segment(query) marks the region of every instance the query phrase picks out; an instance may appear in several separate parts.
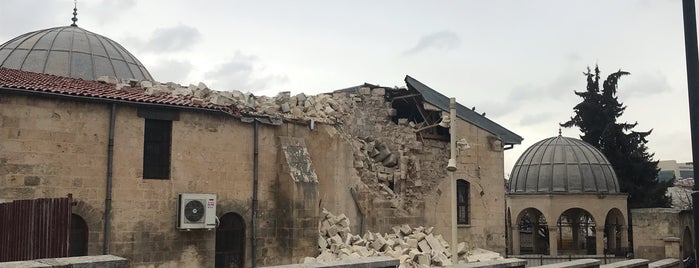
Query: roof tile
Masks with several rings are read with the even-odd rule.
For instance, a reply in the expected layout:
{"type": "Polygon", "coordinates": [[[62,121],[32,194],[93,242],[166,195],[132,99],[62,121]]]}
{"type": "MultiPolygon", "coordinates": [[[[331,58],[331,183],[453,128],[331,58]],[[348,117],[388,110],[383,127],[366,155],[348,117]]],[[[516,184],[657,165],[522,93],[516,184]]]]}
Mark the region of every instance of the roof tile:
{"type": "Polygon", "coordinates": [[[184,107],[211,111],[212,110],[219,111],[233,115],[239,115],[238,110],[233,106],[225,106],[215,105],[208,102],[200,105],[194,103],[191,96],[153,96],[145,94],[145,89],[140,87],[125,88],[120,90],[116,90],[116,85],[86,80],[58,76],[46,74],[35,73],[0,67],[0,90],[7,89],[16,89],[30,92],[58,94],[77,97],[90,97],[108,100],[116,100],[147,104],[159,104],[184,107]]]}

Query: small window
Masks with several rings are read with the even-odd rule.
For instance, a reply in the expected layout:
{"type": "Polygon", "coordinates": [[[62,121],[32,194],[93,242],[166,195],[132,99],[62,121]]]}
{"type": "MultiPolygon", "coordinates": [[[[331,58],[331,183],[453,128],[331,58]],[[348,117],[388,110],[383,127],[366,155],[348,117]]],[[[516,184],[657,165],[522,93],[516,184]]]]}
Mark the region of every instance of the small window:
{"type": "Polygon", "coordinates": [[[143,179],[169,179],[170,175],[171,145],[172,125],[172,121],[168,120],[145,119],[144,144],[143,167],[143,179]]]}
{"type": "Polygon", "coordinates": [[[467,181],[459,179],[457,182],[457,224],[469,224],[469,193],[470,185],[467,181]]]}

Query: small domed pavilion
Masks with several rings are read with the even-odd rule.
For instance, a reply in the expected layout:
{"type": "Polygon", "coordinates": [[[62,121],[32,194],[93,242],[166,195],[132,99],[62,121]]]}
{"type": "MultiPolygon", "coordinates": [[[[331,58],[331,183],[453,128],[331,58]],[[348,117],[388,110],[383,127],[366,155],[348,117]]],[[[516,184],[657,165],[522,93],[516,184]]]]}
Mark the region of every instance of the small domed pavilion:
{"type": "Polygon", "coordinates": [[[564,137],[560,135],[539,141],[527,149],[516,162],[511,173],[507,198],[508,252],[515,255],[529,254],[548,255],[582,255],[623,254],[628,247],[627,218],[627,194],[619,192],[619,183],[611,164],[601,152],[589,144],[579,139],[564,137]]]}

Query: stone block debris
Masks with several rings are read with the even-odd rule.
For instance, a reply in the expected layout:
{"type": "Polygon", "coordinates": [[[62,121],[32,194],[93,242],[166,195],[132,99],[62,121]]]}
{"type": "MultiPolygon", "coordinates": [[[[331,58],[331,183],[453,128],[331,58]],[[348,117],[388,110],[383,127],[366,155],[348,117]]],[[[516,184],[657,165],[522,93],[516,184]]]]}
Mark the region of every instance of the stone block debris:
{"type": "Polygon", "coordinates": [[[400,268],[419,268],[435,266],[450,266],[458,262],[481,261],[502,258],[498,253],[477,249],[478,255],[473,257],[465,242],[459,243],[456,259],[452,256],[449,245],[441,235],[432,233],[433,228],[418,227],[412,228],[408,224],[392,227],[393,233],[382,233],[367,232],[362,236],[351,234],[349,219],[343,214],[335,215],[324,209],[319,224],[319,234],[318,243],[320,254],[316,257],[307,257],[302,260],[303,263],[325,263],[351,259],[384,256],[400,259],[400,268]]]}

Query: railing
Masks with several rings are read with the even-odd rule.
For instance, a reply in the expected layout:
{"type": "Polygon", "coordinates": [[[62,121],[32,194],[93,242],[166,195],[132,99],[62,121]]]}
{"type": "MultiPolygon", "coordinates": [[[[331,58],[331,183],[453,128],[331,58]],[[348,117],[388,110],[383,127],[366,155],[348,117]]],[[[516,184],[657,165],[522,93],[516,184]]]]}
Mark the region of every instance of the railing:
{"type": "Polygon", "coordinates": [[[600,264],[607,264],[627,260],[627,257],[618,257],[610,254],[604,255],[562,255],[556,256],[544,255],[540,255],[508,255],[508,258],[517,258],[527,260],[527,267],[540,266],[545,265],[565,262],[577,260],[582,259],[595,259],[600,261],[600,264]]]}

